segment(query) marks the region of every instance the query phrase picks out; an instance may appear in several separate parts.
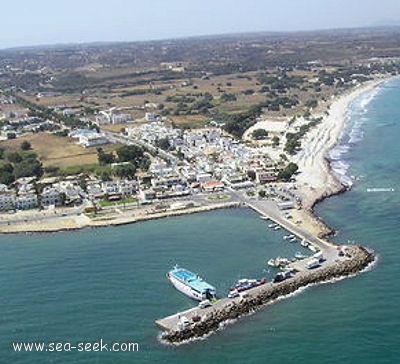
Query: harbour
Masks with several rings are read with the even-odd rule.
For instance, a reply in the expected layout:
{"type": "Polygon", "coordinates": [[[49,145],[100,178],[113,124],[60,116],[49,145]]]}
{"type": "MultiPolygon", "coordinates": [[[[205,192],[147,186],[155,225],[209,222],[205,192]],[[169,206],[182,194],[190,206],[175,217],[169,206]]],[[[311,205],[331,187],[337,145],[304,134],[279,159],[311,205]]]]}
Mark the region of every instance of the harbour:
{"type": "Polygon", "coordinates": [[[261,308],[272,301],[280,297],[294,292],[300,288],[308,285],[328,281],[332,279],[354,274],[365,268],[375,259],[372,253],[359,246],[339,246],[312,234],[285,217],[270,201],[257,200],[247,204],[248,207],[259,213],[262,220],[273,222],[275,226],[267,225],[274,229],[278,226],[309,248],[315,255],[288,263],[282,271],[277,273],[274,280],[245,290],[245,292],[234,297],[223,297],[214,302],[207,307],[196,306],[190,309],[154,321],[164,332],[162,336],[163,340],[172,343],[178,343],[199,338],[216,330],[224,321],[236,318],[250,313],[261,308]]]}
{"type": "MultiPolygon", "coordinates": [[[[347,193],[324,201],[316,207],[316,214],[338,230],[338,235],[331,239],[339,244],[351,240],[359,241],[379,253],[373,269],[355,278],[296,292],[304,292],[274,304],[201,342],[172,349],[159,344],[155,339],[159,331],[153,321],[158,317],[165,317],[174,312],[187,310],[191,303],[167,283],[164,277],[166,270],[179,260],[225,291],[226,285],[241,274],[251,276],[260,274],[259,266],[268,258],[280,254],[279,247],[284,248],[284,256],[290,256],[301,245],[284,242],[280,233],[268,228],[269,221],[262,222],[253,212],[246,209],[226,209],[162,220],[102,229],[93,229],[55,234],[9,235],[2,237],[1,275],[3,291],[2,307],[3,315],[1,334],[3,343],[35,337],[48,341],[57,338],[73,340],[97,338],[101,335],[110,341],[132,337],[146,349],[134,355],[137,362],[203,363],[229,357],[232,363],[243,363],[251,357],[252,362],[282,363],[295,358],[301,358],[308,363],[367,363],[395,363],[399,357],[398,334],[399,311],[398,304],[399,249],[397,243],[399,194],[393,194],[365,193],[368,186],[381,186],[397,181],[398,146],[399,124],[395,115],[392,126],[380,126],[379,113],[366,123],[365,141],[349,153],[352,174],[365,176],[347,193]],[[385,163],[378,166],[371,162],[371,155],[385,157],[385,163]],[[251,241],[253,248],[246,251],[244,241],[251,241]],[[79,335],[76,330],[76,322],[80,323],[79,335]],[[103,283],[108,282],[106,295],[103,283]],[[204,261],[212,261],[206,268],[204,261]],[[193,256],[193,247],[198,250],[193,256]]],[[[384,110],[398,116],[398,91],[390,95],[382,94],[369,107],[376,112],[384,110]],[[382,103],[392,97],[390,108],[382,103]]],[[[41,363],[47,360],[45,354],[13,353],[5,346],[1,356],[6,362],[41,363]]],[[[56,362],[81,362],[99,358],[81,357],[81,353],[52,353],[56,362]]],[[[275,285],[283,294],[290,280],[275,285]]],[[[361,265],[350,259],[342,263],[354,263],[353,269],[359,272],[361,265]]],[[[236,307],[238,317],[246,315],[243,308],[236,307]]],[[[311,272],[323,275],[320,267],[311,272]]],[[[196,313],[210,312],[207,308],[196,313]]],[[[111,356],[107,362],[118,360],[111,356]]],[[[353,118],[360,119],[358,112],[353,118]]]]}

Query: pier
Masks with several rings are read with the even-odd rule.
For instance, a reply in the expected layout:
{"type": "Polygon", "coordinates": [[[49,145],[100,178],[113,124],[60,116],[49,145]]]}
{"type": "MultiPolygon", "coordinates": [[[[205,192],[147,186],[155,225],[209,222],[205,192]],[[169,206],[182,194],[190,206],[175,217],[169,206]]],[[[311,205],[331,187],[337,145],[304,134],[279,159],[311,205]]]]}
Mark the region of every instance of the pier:
{"type": "Polygon", "coordinates": [[[286,267],[293,272],[291,277],[277,283],[269,282],[247,290],[237,298],[221,298],[208,307],[204,308],[197,306],[188,310],[157,320],[156,324],[164,330],[161,338],[172,343],[177,343],[201,337],[218,329],[220,324],[225,321],[235,319],[259,309],[278,298],[294,292],[300,288],[312,284],[324,282],[337,278],[354,274],[362,270],[374,261],[374,255],[361,246],[350,246],[342,247],[342,251],[335,245],[311,234],[292,222],[284,218],[279,210],[269,201],[260,201],[247,202],[248,206],[294,235],[300,240],[304,240],[313,246],[315,251],[322,251],[323,258],[319,266],[312,269],[307,268],[307,263],[314,257],[311,257],[291,263],[286,267]]]}

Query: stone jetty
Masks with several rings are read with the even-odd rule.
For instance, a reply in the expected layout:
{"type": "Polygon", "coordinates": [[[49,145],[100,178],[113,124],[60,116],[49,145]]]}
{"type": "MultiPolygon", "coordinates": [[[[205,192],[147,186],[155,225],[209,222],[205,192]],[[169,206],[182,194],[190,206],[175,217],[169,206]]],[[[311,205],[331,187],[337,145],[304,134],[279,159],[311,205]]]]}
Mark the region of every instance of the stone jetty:
{"type": "Polygon", "coordinates": [[[171,327],[162,333],[161,338],[165,341],[174,344],[182,343],[186,341],[200,338],[217,330],[226,321],[235,319],[258,310],[280,297],[282,297],[292,293],[303,287],[315,284],[332,281],[332,280],[348,276],[354,275],[368,267],[375,259],[374,255],[365,248],[361,246],[347,246],[345,250],[345,256],[338,256],[335,260],[328,262],[313,270],[305,270],[297,272],[293,277],[279,283],[272,283],[255,288],[246,298],[226,299],[225,298],[222,305],[217,305],[205,313],[198,322],[192,322],[188,325],[180,328],[176,327],[171,327]]]}

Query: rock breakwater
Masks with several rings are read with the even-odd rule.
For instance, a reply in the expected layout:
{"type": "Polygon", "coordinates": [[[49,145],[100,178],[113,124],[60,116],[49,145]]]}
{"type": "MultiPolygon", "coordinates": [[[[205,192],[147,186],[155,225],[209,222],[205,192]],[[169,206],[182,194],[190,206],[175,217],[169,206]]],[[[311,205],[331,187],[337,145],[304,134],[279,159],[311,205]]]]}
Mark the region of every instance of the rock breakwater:
{"type": "Polygon", "coordinates": [[[235,319],[260,309],[269,303],[279,298],[293,293],[299,289],[306,286],[330,281],[339,278],[354,275],[368,267],[375,259],[374,255],[362,246],[348,246],[346,250],[346,257],[339,259],[334,262],[316,269],[297,273],[294,277],[282,282],[267,286],[246,298],[239,300],[233,300],[229,302],[222,308],[217,309],[203,317],[200,322],[197,322],[181,329],[166,331],[161,335],[161,339],[169,343],[176,344],[198,339],[219,329],[222,323],[235,319]]]}

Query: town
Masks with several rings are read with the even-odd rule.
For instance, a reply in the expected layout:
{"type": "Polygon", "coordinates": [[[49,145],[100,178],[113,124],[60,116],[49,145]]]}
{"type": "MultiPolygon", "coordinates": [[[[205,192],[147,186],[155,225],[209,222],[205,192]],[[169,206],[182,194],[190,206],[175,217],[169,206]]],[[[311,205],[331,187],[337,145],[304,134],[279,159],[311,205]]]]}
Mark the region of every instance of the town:
{"type": "MultiPolygon", "coordinates": [[[[338,44],[352,44],[365,38],[369,31],[361,29],[351,33],[339,30],[316,34],[298,34],[283,39],[278,35],[242,35],[215,40],[189,39],[176,44],[172,40],[102,46],[75,47],[61,46],[50,53],[39,49],[4,50],[0,65],[0,226],[10,230],[20,222],[28,230],[42,230],[39,224],[27,226],[26,222],[63,217],[74,217],[74,223],[59,220],[51,229],[84,227],[94,221],[105,224],[133,220],[142,215],[226,206],[254,199],[273,199],[281,209],[308,209],[329,189],[328,194],[341,189],[328,173],[324,173],[326,153],[337,142],[341,128],[335,126],[335,121],[346,105],[335,108],[335,102],[345,94],[396,75],[400,68],[398,59],[392,54],[391,31],[385,30],[371,37],[369,45],[374,51],[366,57],[360,48],[353,47],[336,49],[338,44]],[[337,60],[326,56],[333,48],[337,54],[337,60]],[[315,39],[324,39],[324,46],[316,46],[315,39]],[[211,62],[205,55],[212,48],[211,62]],[[109,48],[116,57],[109,58],[109,48]],[[303,47],[311,51],[304,55],[303,47]]],[[[305,218],[297,215],[296,222],[305,218]]]]}

